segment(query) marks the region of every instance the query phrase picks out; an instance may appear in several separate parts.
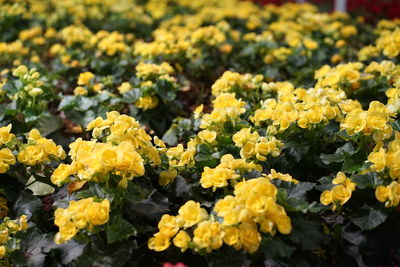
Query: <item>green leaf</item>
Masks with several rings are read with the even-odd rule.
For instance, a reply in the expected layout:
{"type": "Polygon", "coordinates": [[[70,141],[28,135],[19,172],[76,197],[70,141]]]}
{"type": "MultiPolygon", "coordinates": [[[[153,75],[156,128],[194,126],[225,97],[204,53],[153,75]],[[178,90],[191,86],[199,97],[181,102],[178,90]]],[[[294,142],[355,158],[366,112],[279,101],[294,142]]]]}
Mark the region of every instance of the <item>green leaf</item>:
{"type": "Polygon", "coordinates": [[[300,211],[304,213],[306,213],[309,207],[309,206],[308,202],[303,199],[297,198],[288,198],[285,203],[284,206],[287,211],[300,211]]]}
{"type": "Polygon", "coordinates": [[[385,221],[389,213],[390,209],[385,208],[381,206],[370,207],[365,205],[362,209],[357,210],[353,212],[350,218],[351,221],[362,229],[365,230],[369,230],[373,229],[385,221]]]}
{"type": "Polygon", "coordinates": [[[324,153],[320,155],[320,159],[321,159],[323,163],[327,165],[333,163],[338,163],[343,161],[344,160],[343,155],[337,154],[324,154],[324,153]]]}
{"type": "Polygon", "coordinates": [[[154,88],[154,89],[159,96],[161,97],[161,100],[166,101],[164,100],[170,101],[174,100],[176,96],[175,90],[173,86],[169,81],[162,79],[157,79],[156,85],[154,88]]]}
{"type": "Polygon", "coordinates": [[[291,184],[290,188],[288,189],[288,193],[287,197],[290,198],[304,198],[307,191],[309,191],[315,187],[316,183],[306,182],[300,182],[297,184],[291,184]]]}
{"type": "Polygon", "coordinates": [[[107,243],[110,244],[127,239],[131,236],[135,236],[137,232],[135,228],[126,220],[119,214],[111,214],[110,218],[111,218],[109,222],[107,223],[106,228],[107,243]]]}
{"type": "Polygon", "coordinates": [[[135,88],[123,94],[122,93],[122,97],[121,102],[123,103],[132,104],[136,102],[139,98],[141,95],[141,93],[139,89],[135,88]]]}
{"type": "Polygon", "coordinates": [[[399,131],[400,131],[400,122],[396,120],[392,122],[389,122],[389,123],[393,128],[394,130],[399,131]]]}
{"type": "Polygon", "coordinates": [[[40,200],[40,199],[25,191],[22,191],[19,196],[14,205],[14,210],[17,216],[26,215],[27,215],[28,219],[36,212],[41,209],[42,204],[40,200]]]}
{"type": "Polygon", "coordinates": [[[362,168],[364,163],[367,158],[367,155],[364,149],[360,149],[355,153],[350,153],[344,152],[345,158],[344,157],[344,162],[342,167],[342,171],[346,173],[350,173],[360,171],[362,168]]]}
{"type": "Polygon", "coordinates": [[[354,174],[351,176],[351,180],[355,183],[356,183],[358,188],[363,189],[368,188],[366,187],[374,188],[377,186],[382,184],[382,180],[378,177],[378,174],[374,172],[369,172],[371,173],[363,174],[354,174]]]}
{"type": "Polygon", "coordinates": [[[328,237],[324,234],[320,223],[315,222],[307,219],[301,216],[295,215],[291,216],[292,224],[292,231],[289,237],[294,243],[301,245],[302,249],[309,250],[314,250],[322,247],[324,243],[328,240],[328,237]]]}
{"type": "Polygon", "coordinates": [[[171,146],[175,145],[178,141],[178,137],[179,131],[174,125],[172,126],[171,126],[163,136],[162,139],[164,142],[171,146]]]}
{"type": "Polygon", "coordinates": [[[337,163],[345,161],[345,159],[348,159],[348,162],[346,166],[346,169],[352,167],[353,167],[351,160],[351,157],[348,156],[352,156],[356,152],[351,142],[347,142],[347,143],[337,149],[334,154],[321,154],[320,157],[323,163],[327,165],[333,163],[337,163]]]}
{"type": "Polygon", "coordinates": [[[40,131],[40,132],[42,136],[47,136],[52,133],[62,128],[63,127],[62,120],[57,116],[48,114],[50,115],[42,116],[36,121],[35,127],[40,131]]]}
{"type": "Polygon", "coordinates": [[[209,147],[205,144],[199,144],[201,145],[197,146],[197,152],[195,158],[196,161],[207,161],[213,159],[212,155],[211,157],[212,152],[209,147]]]}
{"type": "Polygon", "coordinates": [[[266,257],[267,258],[271,258],[273,259],[277,257],[289,258],[293,253],[295,249],[294,247],[290,246],[287,244],[281,239],[275,236],[271,238],[263,240],[262,243],[262,247],[259,251],[265,251],[266,257]]]}
{"type": "Polygon", "coordinates": [[[75,96],[71,96],[67,95],[65,96],[63,95],[58,107],[59,110],[65,110],[73,108],[76,104],[76,98],[75,96]]]}
{"type": "Polygon", "coordinates": [[[54,243],[53,239],[49,235],[40,233],[36,228],[29,228],[27,231],[18,233],[17,238],[21,239],[21,246],[20,250],[14,251],[10,256],[13,266],[43,266],[44,264],[46,255],[43,250],[54,243]]]}
{"type": "Polygon", "coordinates": [[[155,189],[147,199],[139,201],[131,202],[133,201],[128,200],[127,207],[128,213],[131,219],[136,218],[140,216],[151,219],[157,219],[161,217],[161,216],[169,211],[169,204],[168,199],[159,193],[155,189]]]}
{"type": "Polygon", "coordinates": [[[77,102],[76,106],[76,110],[85,112],[91,108],[91,107],[95,107],[98,106],[99,102],[95,97],[92,97],[78,96],[76,100],[77,102]]]}
{"type": "Polygon", "coordinates": [[[100,185],[98,183],[90,182],[89,184],[89,188],[86,190],[80,191],[77,193],[77,197],[80,198],[86,198],[95,196],[96,197],[100,199],[107,199],[113,202],[114,196],[110,189],[104,188],[100,185]]]}
{"type": "Polygon", "coordinates": [[[127,241],[110,245],[105,244],[100,240],[96,239],[96,237],[92,237],[94,238],[84,249],[82,255],[77,258],[72,262],[72,266],[86,267],[99,266],[114,266],[112,267],[124,266],[131,256],[132,258],[132,250],[135,248],[134,243],[127,241]]]}
{"type": "Polygon", "coordinates": [[[54,192],[55,190],[55,188],[45,183],[38,181],[32,176],[31,176],[27,183],[29,185],[25,188],[31,190],[33,195],[36,196],[42,196],[50,194],[54,192]]]}
{"type": "Polygon", "coordinates": [[[60,250],[61,254],[61,262],[66,265],[70,263],[74,260],[81,256],[83,252],[86,245],[84,244],[79,243],[74,240],[71,240],[66,243],[58,246],[55,249],[60,250]]]}

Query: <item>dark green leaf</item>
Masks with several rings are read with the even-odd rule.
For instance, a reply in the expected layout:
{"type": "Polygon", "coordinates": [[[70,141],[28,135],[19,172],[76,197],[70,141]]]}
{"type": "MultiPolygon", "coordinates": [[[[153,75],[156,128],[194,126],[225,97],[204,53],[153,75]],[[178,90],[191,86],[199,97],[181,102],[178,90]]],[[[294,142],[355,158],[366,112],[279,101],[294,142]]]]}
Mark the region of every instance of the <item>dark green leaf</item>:
{"type": "Polygon", "coordinates": [[[288,198],[302,198],[305,196],[306,192],[311,190],[312,189],[313,189],[316,184],[315,183],[305,182],[300,182],[297,184],[292,184],[288,191],[288,198]]]}
{"type": "Polygon", "coordinates": [[[322,229],[321,224],[307,219],[303,217],[296,215],[298,216],[291,216],[292,222],[292,231],[289,237],[295,244],[300,244],[303,249],[310,250],[314,250],[322,247],[322,246],[329,238],[323,233],[322,229]]]}
{"type": "Polygon", "coordinates": [[[14,210],[17,216],[20,216],[25,214],[29,218],[36,212],[41,209],[42,204],[40,200],[40,199],[25,191],[21,191],[19,198],[16,201],[14,205],[14,210]]]}
{"type": "Polygon", "coordinates": [[[162,138],[162,140],[166,143],[171,146],[175,145],[178,141],[178,134],[179,132],[177,128],[173,126],[170,128],[169,128],[162,138]]]}
{"type": "Polygon", "coordinates": [[[110,244],[127,239],[131,236],[135,236],[137,232],[135,228],[119,214],[111,214],[110,218],[111,218],[109,222],[107,223],[106,228],[107,243],[110,244]]]}
{"type": "Polygon", "coordinates": [[[351,180],[355,183],[356,183],[358,188],[364,189],[368,187],[374,188],[378,185],[382,184],[382,180],[378,177],[378,174],[374,172],[369,172],[371,173],[363,174],[354,174],[351,176],[351,180]]]}
{"type": "Polygon", "coordinates": [[[287,244],[281,239],[276,236],[262,242],[262,251],[265,251],[266,257],[267,258],[271,258],[273,259],[277,257],[289,258],[293,253],[295,249],[294,247],[290,246],[287,244]]]}
{"type": "Polygon", "coordinates": [[[320,158],[324,164],[338,163],[343,161],[344,159],[343,155],[337,154],[322,154],[321,153],[320,158]]]}
{"type": "Polygon", "coordinates": [[[136,102],[138,100],[141,95],[140,90],[136,88],[135,88],[123,94],[122,97],[121,102],[123,103],[132,104],[136,102]]]}
{"type": "Polygon", "coordinates": [[[379,206],[373,207],[365,206],[361,209],[357,210],[353,212],[350,218],[351,221],[362,229],[365,230],[370,230],[376,227],[385,221],[389,213],[389,209],[382,207],[384,206],[379,206]]]}
{"type": "Polygon", "coordinates": [[[35,126],[40,132],[42,136],[47,136],[52,133],[62,128],[63,126],[62,121],[58,116],[50,115],[50,114],[47,116],[41,116],[36,122],[35,126]]]}

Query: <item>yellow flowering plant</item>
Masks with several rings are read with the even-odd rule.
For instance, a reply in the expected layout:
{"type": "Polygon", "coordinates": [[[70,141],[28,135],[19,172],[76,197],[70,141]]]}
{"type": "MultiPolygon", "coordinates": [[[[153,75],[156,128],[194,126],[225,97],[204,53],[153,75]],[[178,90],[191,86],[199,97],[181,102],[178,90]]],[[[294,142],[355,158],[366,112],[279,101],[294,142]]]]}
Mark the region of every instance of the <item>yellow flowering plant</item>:
{"type": "Polygon", "coordinates": [[[123,0],[26,0],[20,1],[0,0],[0,266],[156,266],[168,262],[181,262],[189,266],[352,265],[385,266],[398,264],[398,237],[392,233],[399,232],[400,168],[398,163],[400,132],[398,113],[400,108],[399,69],[400,35],[398,19],[367,23],[368,18],[340,12],[327,13],[310,4],[259,5],[251,1],[123,0]]]}

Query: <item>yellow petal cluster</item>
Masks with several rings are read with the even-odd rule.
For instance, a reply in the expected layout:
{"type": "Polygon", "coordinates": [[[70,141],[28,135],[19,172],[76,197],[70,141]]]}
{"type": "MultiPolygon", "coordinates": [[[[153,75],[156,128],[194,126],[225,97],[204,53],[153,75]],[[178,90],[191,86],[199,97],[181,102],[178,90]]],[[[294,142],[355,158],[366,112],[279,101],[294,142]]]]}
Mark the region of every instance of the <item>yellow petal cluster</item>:
{"type": "MultiPolygon", "coordinates": [[[[200,207],[200,204],[193,201],[189,201],[180,208],[177,216],[163,215],[158,225],[159,230],[148,242],[148,247],[153,250],[158,251],[163,251],[169,248],[172,238],[172,243],[183,251],[189,248],[199,251],[205,251],[209,253],[214,250],[218,249],[225,244],[233,247],[238,250],[243,249],[251,253],[255,252],[259,248],[262,236],[260,232],[275,235],[277,231],[283,234],[289,234],[292,228],[290,219],[287,215],[283,207],[276,203],[277,188],[270,181],[270,177],[267,176],[240,182],[235,185],[234,195],[228,195],[224,198],[216,202],[214,209],[215,216],[209,216],[206,210],[200,207]],[[188,232],[187,228],[194,229],[188,232]]],[[[272,177],[277,178],[278,174],[274,171],[272,177]]]]}
{"type": "Polygon", "coordinates": [[[226,154],[221,157],[220,164],[214,168],[204,167],[204,169],[201,176],[200,183],[203,188],[213,188],[214,192],[217,188],[226,187],[229,180],[235,180],[240,177],[239,173],[249,171],[256,170],[261,171],[262,167],[258,165],[253,162],[248,162],[244,159],[236,159],[230,154],[226,154]]]}
{"type": "Polygon", "coordinates": [[[375,195],[378,201],[383,202],[384,202],[386,207],[396,207],[399,205],[400,201],[400,185],[397,181],[393,181],[392,183],[386,186],[381,185],[377,187],[375,191],[375,195]]]}
{"type": "Polygon", "coordinates": [[[54,223],[59,227],[59,231],[55,237],[55,241],[58,245],[66,242],[73,238],[79,231],[86,228],[90,231],[93,227],[97,226],[102,225],[108,222],[109,218],[110,207],[110,203],[107,198],[99,202],[95,202],[93,198],[88,198],[76,201],[71,201],[67,209],[60,208],[56,209],[55,214],[55,219],[54,223]]]}
{"type": "Polygon", "coordinates": [[[0,225],[0,259],[4,259],[7,255],[9,253],[13,251],[13,250],[12,246],[11,248],[9,242],[13,242],[13,240],[15,237],[14,235],[19,232],[24,231],[29,227],[28,223],[28,219],[26,215],[21,215],[18,219],[12,220],[8,217],[5,217],[0,225]]]}
{"type": "Polygon", "coordinates": [[[375,140],[377,141],[386,139],[391,136],[392,132],[392,128],[388,122],[392,120],[391,118],[392,114],[385,105],[377,101],[372,101],[369,105],[369,107],[366,111],[361,108],[354,109],[348,113],[340,125],[341,129],[346,130],[349,135],[354,135],[361,132],[365,135],[373,134],[375,140]]]}
{"type": "Polygon", "coordinates": [[[387,144],[387,148],[383,147],[383,142],[378,143],[374,149],[374,151],[370,153],[368,157],[368,161],[372,163],[371,170],[379,172],[383,172],[387,168],[389,172],[389,176],[393,179],[400,179],[400,163],[398,159],[400,152],[400,133],[396,131],[395,134],[395,138],[387,144]]]}
{"type": "Polygon", "coordinates": [[[70,175],[74,180],[83,181],[105,182],[109,180],[111,176],[115,177],[119,177],[119,186],[126,188],[128,180],[144,175],[145,170],[144,165],[146,161],[157,166],[161,162],[159,152],[155,146],[151,143],[151,138],[139,124],[135,119],[126,115],[121,115],[117,112],[109,112],[106,119],[99,117],[88,124],[87,129],[92,130],[93,138],[104,137],[105,142],[101,142],[96,139],[89,141],[85,141],[79,138],[70,144],[70,148],[69,155],[72,161],[71,164],[60,164],[55,170],[51,178],[52,182],[58,186],[71,180],[70,175]]]}
{"type": "Polygon", "coordinates": [[[338,172],[336,176],[332,181],[335,186],[330,190],[326,190],[320,195],[320,200],[323,205],[328,205],[333,204],[332,208],[335,210],[338,206],[344,205],[351,197],[353,192],[356,188],[356,184],[349,179],[343,172],[338,172]]]}
{"type": "Polygon", "coordinates": [[[39,131],[33,128],[28,135],[28,144],[24,146],[20,151],[17,157],[19,162],[28,165],[32,165],[32,166],[37,164],[49,162],[53,160],[58,161],[64,159],[66,155],[63,149],[60,145],[56,145],[53,140],[48,139],[41,136],[39,131]]]}
{"type": "Polygon", "coordinates": [[[240,100],[241,99],[236,99],[236,93],[223,93],[218,96],[212,101],[213,105],[213,111],[209,114],[204,114],[201,123],[200,128],[204,129],[214,124],[220,124],[225,122],[229,120],[234,120],[246,111],[244,107],[246,103],[240,100]]]}
{"type": "Polygon", "coordinates": [[[270,154],[275,157],[279,155],[282,147],[283,147],[283,143],[278,140],[273,136],[267,137],[269,138],[259,136],[258,132],[251,133],[251,128],[243,128],[232,136],[232,139],[237,147],[241,148],[240,152],[241,158],[248,159],[254,156],[260,161],[264,161],[268,158],[265,156],[270,154]]]}

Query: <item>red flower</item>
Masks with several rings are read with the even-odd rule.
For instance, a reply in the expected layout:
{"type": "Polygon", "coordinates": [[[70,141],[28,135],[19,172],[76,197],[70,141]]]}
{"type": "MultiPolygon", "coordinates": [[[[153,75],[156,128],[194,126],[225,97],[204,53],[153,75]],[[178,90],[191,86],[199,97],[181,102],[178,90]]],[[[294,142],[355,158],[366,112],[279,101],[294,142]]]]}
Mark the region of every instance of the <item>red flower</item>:
{"type": "Polygon", "coordinates": [[[190,267],[180,262],[175,264],[175,265],[171,263],[167,262],[168,263],[164,263],[163,266],[164,267],[190,267]]]}

